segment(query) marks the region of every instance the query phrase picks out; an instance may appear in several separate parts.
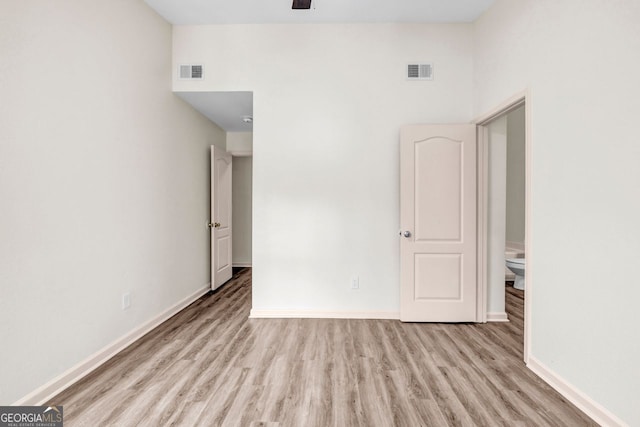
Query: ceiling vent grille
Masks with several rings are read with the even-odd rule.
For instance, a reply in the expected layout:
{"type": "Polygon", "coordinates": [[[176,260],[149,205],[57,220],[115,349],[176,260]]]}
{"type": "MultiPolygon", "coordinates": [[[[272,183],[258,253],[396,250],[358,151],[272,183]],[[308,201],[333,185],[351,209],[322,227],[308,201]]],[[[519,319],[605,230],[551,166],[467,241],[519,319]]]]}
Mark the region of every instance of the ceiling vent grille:
{"type": "Polygon", "coordinates": [[[311,0],[293,0],[292,9],[310,9],[311,7],[311,0]]]}
{"type": "Polygon", "coordinates": [[[420,64],[418,63],[407,64],[407,80],[433,80],[433,64],[427,63],[420,64]]]}
{"type": "Polygon", "coordinates": [[[179,65],[179,78],[182,80],[203,80],[203,65],[179,65]]]}

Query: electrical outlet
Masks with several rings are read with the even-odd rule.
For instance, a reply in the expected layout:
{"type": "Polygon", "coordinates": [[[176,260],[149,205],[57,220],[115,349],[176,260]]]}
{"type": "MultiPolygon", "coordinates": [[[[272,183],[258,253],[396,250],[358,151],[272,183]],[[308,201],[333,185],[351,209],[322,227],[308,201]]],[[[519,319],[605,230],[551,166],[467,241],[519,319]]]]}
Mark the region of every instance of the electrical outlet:
{"type": "Polygon", "coordinates": [[[353,277],[351,281],[351,289],[359,289],[359,277],[357,276],[355,277],[353,277]]]}
{"type": "Polygon", "coordinates": [[[122,310],[127,310],[130,306],[131,304],[130,293],[127,292],[122,295],[122,310]]]}

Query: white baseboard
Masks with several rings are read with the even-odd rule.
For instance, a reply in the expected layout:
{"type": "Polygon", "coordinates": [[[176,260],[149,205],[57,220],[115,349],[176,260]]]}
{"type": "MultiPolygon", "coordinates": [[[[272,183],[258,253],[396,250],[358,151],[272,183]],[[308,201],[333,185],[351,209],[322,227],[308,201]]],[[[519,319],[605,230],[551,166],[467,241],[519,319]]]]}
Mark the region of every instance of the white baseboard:
{"type": "Polygon", "coordinates": [[[40,387],[15,402],[13,406],[36,405],[41,405],[69,387],[99,367],[115,355],[171,317],[179,312],[210,290],[210,283],[191,294],[148,321],[105,347],[40,387]]]}
{"type": "Polygon", "coordinates": [[[569,383],[534,357],[530,355],[528,359],[527,367],[586,414],[603,427],[628,427],[628,425],[591,398],[569,383]]]}
{"type": "Polygon", "coordinates": [[[250,263],[233,263],[232,266],[235,267],[252,267],[252,264],[250,263]]]}
{"type": "Polygon", "coordinates": [[[508,316],[506,312],[488,312],[487,315],[487,322],[509,322],[508,316]]]}
{"type": "Polygon", "coordinates": [[[338,319],[385,319],[400,320],[399,312],[337,312],[305,310],[258,310],[252,309],[249,318],[315,318],[338,319]]]}

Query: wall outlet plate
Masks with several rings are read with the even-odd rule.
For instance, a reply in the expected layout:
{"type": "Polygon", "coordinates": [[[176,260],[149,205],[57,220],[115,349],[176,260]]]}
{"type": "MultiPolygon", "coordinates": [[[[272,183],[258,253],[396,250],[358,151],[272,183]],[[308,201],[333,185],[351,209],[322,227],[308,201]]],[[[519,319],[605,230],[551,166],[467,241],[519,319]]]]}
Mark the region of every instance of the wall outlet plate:
{"type": "Polygon", "coordinates": [[[122,310],[126,310],[130,307],[131,303],[130,293],[127,292],[122,295],[122,310]]]}

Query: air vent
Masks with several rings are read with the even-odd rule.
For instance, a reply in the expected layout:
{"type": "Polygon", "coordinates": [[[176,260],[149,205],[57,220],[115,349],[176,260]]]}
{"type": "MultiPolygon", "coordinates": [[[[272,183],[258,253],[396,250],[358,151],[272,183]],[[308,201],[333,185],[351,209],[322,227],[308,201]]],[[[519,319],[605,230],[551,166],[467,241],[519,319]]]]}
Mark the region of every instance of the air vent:
{"type": "Polygon", "coordinates": [[[182,80],[199,80],[203,79],[203,65],[179,65],[179,78],[182,80]]]}
{"type": "Polygon", "coordinates": [[[310,9],[311,7],[311,0],[293,0],[292,9],[310,9]]]}
{"type": "Polygon", "coordinates": [[[433,80],[433,64],[425,63],[427,64],[421,64],[416,63],[412,64],[407,64],[407,80],[433,80]]]}

